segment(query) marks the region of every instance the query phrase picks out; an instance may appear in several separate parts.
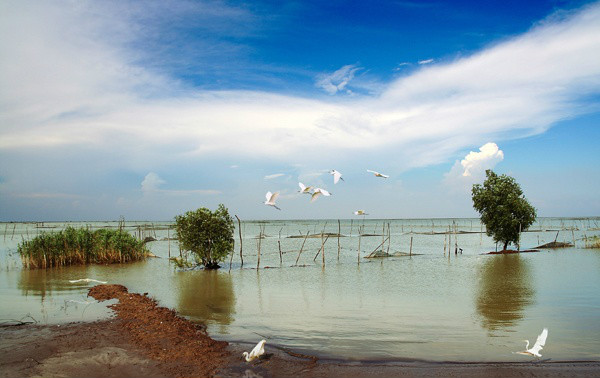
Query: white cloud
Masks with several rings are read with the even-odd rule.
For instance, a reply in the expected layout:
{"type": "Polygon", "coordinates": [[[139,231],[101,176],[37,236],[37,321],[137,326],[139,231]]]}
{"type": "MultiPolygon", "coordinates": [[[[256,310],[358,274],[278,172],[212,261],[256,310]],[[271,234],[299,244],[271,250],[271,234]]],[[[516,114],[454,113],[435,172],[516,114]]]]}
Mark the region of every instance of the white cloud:
{"type": "Polygon", "coordinates": [[[494,143],[490,142],[479,148],[480,152],[474,152],[472,151],[460,162],[464,170],[462,176],[467,177],[476,175],[494,167],[497,163],[503,160],[504,156],[503,151],[499,150],[498,146],[494,143]]]}
{"type": "Polygon", "coordinates": [[[422,60],[418,61],[418,64],[422,65],[429,64],[434,62],[434,59],[425,59],[427,60],[422,60]]]}
{"type": "MultiPolygon", "coordinates": [[[[459,150],[488,141],[517,138],[543,132],[554,123],[590,111],[580,99],[599,93],[600,85],[600,4],[594,4],[562,20],[551,19],[522,35],[487,48],[472,56],[443,64],[427,65],[412,74],[390,82],[380,95],[328,100],[305,98],[255,91],[200,91],[181,88],[178,81],[135,64],[137,55],[128,48],[131,38],[121,36],[140,32],[132,25],[127,33],[103,35],[115,23],[123,28],[129,27],[115,15],[99,17],[93,12],[82,12],[88,2],[73,8],[45,2],[30,6],[0,4],[0,55],[6,58],[0,60],[0,86],[12,90],[0,92],[0,152],[42,150],[57,153],[78,146],[105,152],[105,156],[119,156],[110,163],[117,167],[129,165],[137,169],[209,157],[276,159],[283,163],[298,162],[299,156],[310,165],[332,156],[349,159],[362,153],[393,151],[399,170],[449,161],[459,150]]],[[[359,67],[348,65],[319,79],[320,87],[333,94],[346,90],[359,67]]]]}
{"type": "Polygon", "coordinates": [[[460,162],[457,160],[449,172],[445,174],[444,182],[457,189],[462,190],[464,189],[469,190],[473,184],[482,182],[485,177],[485,171],[488,169],[493,169],[496,165],[504,159],[504,155],[503,151],[499,149],[496,143],[490,142],[480,147],[478,152],[470,151],[460,162]]]}
{"type": "Polygon", "coordinates": [[[285,176],[285,174],[281,173],[277,173],[276,174],[266,175],[264,178],[265,180],[269,180],[280,177],[285,176]]]}
{"type": "Polygon", "coordinates": [[[351,93],[350,89],[346,89],[347,85],[354,77],[355,72],[360,69],[355,65],[346,65],[330,74],[320,75],[316,84],[320,88],[324,89],[329,94],[333,95],[341,91],[346,91],[346,93],[351,93]]]}
{"type": "Polygon", "coordinates": [[[150,192],[157,191],[159,190],[159,186],[165,183],[165,181],[160,178],[156,173],[152,172],[149,172],[145,177],[141,184],[141,188],[142,192],[150,192]]]}

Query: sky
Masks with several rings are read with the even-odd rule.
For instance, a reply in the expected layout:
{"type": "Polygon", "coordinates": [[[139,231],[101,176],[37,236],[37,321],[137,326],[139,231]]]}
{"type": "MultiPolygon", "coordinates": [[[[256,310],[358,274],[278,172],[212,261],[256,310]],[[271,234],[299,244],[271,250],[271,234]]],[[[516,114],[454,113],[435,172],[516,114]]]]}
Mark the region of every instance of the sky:
{"type": "Polygon", "coordinates": [[[471,185],[483,182],[486,168],[514,177],[540,216],[599,217],[600,211],[600,2],[555,0],[541,1],[285,1],[47,1],[0,1],[0,221],[172,220],[176,215],[202,207],[215,209],[220,202],[242,219],[346,219],[359,209],[376,218],[476,217],[470,197],[471,185]],[[311,203],[309,195],[299,193],[299,182],[332,192],[311,203]],[[276,202],[281,211],[264,204],[266,192],[280,192],[276,202]],[[334,185],[331,169],[341,172],[344,180],[334,185]],[[379,171],[390,178],[378,178],[366,170],[379,171]]]}

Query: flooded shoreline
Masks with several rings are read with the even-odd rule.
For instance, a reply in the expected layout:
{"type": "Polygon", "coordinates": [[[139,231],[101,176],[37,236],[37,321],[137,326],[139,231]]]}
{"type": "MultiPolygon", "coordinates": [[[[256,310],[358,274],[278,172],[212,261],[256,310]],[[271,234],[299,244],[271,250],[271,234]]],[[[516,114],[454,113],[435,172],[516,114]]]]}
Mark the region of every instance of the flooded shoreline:
{"type": "MultiPolygon", "coordinates": [[[[523,339],[533,340],[544,326],[550,329],[548,344],[543,354],[554,360],[600,360],[600,343],[594,336],[600,333],[600,325],[596,317],[600,304],[596,291],[600,284],[600,251],[584,248],[584,238],[596,235],[597,218],[572,220],[553,218],[543,219],[523,235],[522,247],[527,248],[554,241],[557,231],[534,231],[561,228],[557,241],[575,243],[575,247],[509,256],[485,256],[480,254],[495,251],[495,245],[483,234],[478,219],[401,221],[363,220],[304,221],[242,222],[243,263],[242,267],[236,230],[236,249],[217,272],[176,270],[167,257],[180,254],[168,223],[154,223],[156,240],[147,244],[159,258],[125,265],[87,266],[34,271],[21,270],[14,254],[17,236],[11,240],[12,227],[0,224],[0,229],[8,230],[2,251],[2,261],[9,261],[0,272],[2,298],[12,304],[2,309],[1,319],[17,319],[28,314],[42,324],[59,324],[74,321],[94,321],[107,316],[99,303],[83,304],[89,285],[68,283],[72,280],[87,277],[125,285],[135,292],[148,293],[160,303],[193,321],[206,322],[209,334],[217,340],[249,342],[264,335],[274,345],[329,360],[391,361],[516,362],[527,360],[512,353],[524,347],[523,339]],[[385,234],[385,252],[409,252],[412,238],[412,255],[370,259],[364,258],[382,244],[385,234]],[[287,238],[306,233],[319,235],[313,238],[287,238]],[[364,229],[359,250],[358,221],[364,229]],[[446,232],[453,223],[458,224],[456,234],[446,232]],[[462,252],[454,253],[455,239],[462,252]],[[328,239],[319,237],[321,232],[331,234],[328,239]],[[261,259],[257,265],[259,239],[261,259]]],[[[21,224],[14,233],[32,237],[36,231],[21,224]]],[[[133,233],[140,227],[148,222],[131,223],[133,233]]],[[[93,227],[105,227],[111,224],[93,223],[93,227]]]]}

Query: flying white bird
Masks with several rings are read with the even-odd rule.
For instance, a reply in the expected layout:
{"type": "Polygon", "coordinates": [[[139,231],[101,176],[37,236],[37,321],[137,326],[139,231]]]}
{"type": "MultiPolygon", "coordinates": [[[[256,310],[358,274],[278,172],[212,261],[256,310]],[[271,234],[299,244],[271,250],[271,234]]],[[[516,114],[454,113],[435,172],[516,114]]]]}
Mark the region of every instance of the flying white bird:
{"type": "Polygon", "coordinates": [[[299,182],[300,192],[304,194],[309,194],[313,187],[311,186],[306,187],[303,183],[299,182]]]}
{"type": "Polygon", "coordinates": [[[543,349],[548,335],[548,329],[544,328],[542,332],[538,337],[533,347],[529,348],[529,340],[523,340],[527,343],[524,351],[514,352],[518,354],[529,355],[537,357],[543,356],[539,352],[543,349]]]}
{"type": "Polygon", "coordinates": [[[345,180],[341,177],[342,175],[341,173],[335,170],[331,170],[329,173],[334,176],[334,184],[337,184],[341,178],[342,182],[343,181],[345,180]]]}
{"type": "Polygon", "coordinates": [[[389,175],[386,175],[375,171],[369,170],[366,171],[372,173],[377,177],[385,178],[389,178],[389,175]]]}
{"type": "Polygon", "coordinates": [[[311,197],[311,202],[315,201],[318,197],[322,195],[326,196],[330,196],[331,194],[331,193],[324,189],[320,188],[315,188],[313,193],[311,197]]]}
{"type": "Polygon", "coordinates": [[[361,215],[359,216],[365,215],[369,215],[363,211],[365,210],[358,210],[353,213],[356,215],[361,215]]]}
{"type": "Polygon", "coordinates": [[[249,362],[253,361],[254,359],[259,358],[265,353],[264,346],[266,342],[267,341],[263,339],[258,343],[250,353],[246,352],[243,352],[243,355],[246,361],[249,362]]]}
{"type": "Polygon", "coordinates": [[[101,281],[93,279],[87,278],[82,278],[84,279],[70,280],[68,281],[71,283],[75,283],[84,282],[88,283],[93,282],[101,284],[107,284],[107,282],[105,281],[101,281]]]}
{"type": "Polygon", "coordinates": [[[266,193],[266,201],[263,203],[266,205],[272,206],[277,209],[280,210],[282,210],[280,208],[275,205],[275,202],[278,196],[279,196],[279,192],[271,193],[270,191],[266,193]]]}

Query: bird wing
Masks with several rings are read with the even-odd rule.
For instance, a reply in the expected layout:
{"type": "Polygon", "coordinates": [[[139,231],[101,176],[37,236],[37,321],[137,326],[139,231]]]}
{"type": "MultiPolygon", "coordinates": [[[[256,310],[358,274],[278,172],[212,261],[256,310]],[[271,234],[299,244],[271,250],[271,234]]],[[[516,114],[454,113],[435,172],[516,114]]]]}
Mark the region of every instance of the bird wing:
{"type": "Polygon", "coordinates": [[[269,202],[271,201],[272,193],[269,191],[268,191],[265,196],[268,203],[269,202]]]}
{"type": "Polygon", "coordinates": [[[303,183],[299,182],[299,186],[302,193],[303,192],[305,191],[306,187],[303,183]]]}
{"type": "Polygon", "coordinates": [[[341,177],[341,173],[335,170],[334,169],[331,173],[334,177],[334,184],[337,184],[339,181],[341,177]]]}
{"type": "Polygon", "coordinates": [[[319,188],[320,193],[324,195],[325,196],[329,196],[332,194],[326,190],[319,188]]]}
{"type": "Polygon", "coordinates": [[[313,202],[322,194],[319,188],[317,188],[311,196],[311,202],[313,202]]]}
{"type": "Polygon", "coordinates": [[[264,345],[266,342],[266,340],[261,340],[253,349],[250,354],[250,357],[258,357],[263,354],[264,354],[264,345]]]}
{"type": "Polygon", "coordinates": [[[548,334],[548,329],[544,328],[542,332],[538,337],[534,345],[529,351],[530,351],[535,354],[539,354],[539,351],[542,349],[545,344],[548,334]]]}
{"type": "Polygon", "coordinates": [[[271,195],[271,198],[269,202],[270,202],[274,203],[279,195],[280,193],[281,192],[276,192],[271,195]]]}
{"type": "Polygon", "coordinates": [[[383,178],[389,178],[389,175],[381,174],[380,172],[379,176],[383,178]]]}
{"type": "Polygon", "coordinates": [[[367,172],[373,173],[375,175],[379,175],[379,172],[378,172],[371,170],[367,170],[367,172]]]}

